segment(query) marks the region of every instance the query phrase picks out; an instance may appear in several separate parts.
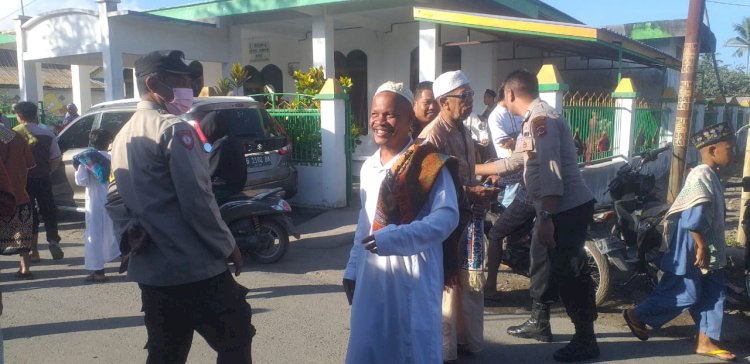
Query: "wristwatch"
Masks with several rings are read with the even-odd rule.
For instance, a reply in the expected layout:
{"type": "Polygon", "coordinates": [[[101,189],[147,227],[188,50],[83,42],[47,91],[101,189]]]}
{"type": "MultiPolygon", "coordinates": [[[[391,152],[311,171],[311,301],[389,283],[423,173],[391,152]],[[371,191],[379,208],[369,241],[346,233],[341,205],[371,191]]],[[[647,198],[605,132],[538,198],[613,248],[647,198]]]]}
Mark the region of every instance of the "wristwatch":
{"type": "Polygon", "coordinates": [[[546,210],[540,210],[538,214],[538,215],[541,220],[545,220],[554,218],[555,216],[556,215],[546,210]]]}

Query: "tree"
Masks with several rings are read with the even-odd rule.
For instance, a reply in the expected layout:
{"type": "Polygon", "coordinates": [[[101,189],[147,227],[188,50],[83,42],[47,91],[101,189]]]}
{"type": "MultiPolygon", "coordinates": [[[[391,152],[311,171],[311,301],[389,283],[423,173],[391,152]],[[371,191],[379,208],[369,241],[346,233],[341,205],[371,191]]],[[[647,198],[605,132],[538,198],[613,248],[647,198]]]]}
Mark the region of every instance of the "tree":
{"type": "Polygon", "coordinates": [[[741,23],[733,25],[733,28],[737,35],[736,37],[727,40],[724,46],[727,47],[735,47],[737,48],[733,54],[734,57],[743,57],[747,52],[746,67],[746,72],[750,72],[750,48],[750,24],[750,17],[744,17],[741,23]]]}
{"type": "MultiPolygon", "coordinates": [[[[731,66],[724,64],[721,60],[717,60],[718,64],[719,73],[724,90],[724,94],[729,97],[734,96],[750,96],[750,76],[738,66],[731,66]]],[[[713,98],[721,95],[716,77],[716,75],[711,58],[707,55],[701,55],[698,69],[697,86],[697,90],[707,98],[713,98]]]]}

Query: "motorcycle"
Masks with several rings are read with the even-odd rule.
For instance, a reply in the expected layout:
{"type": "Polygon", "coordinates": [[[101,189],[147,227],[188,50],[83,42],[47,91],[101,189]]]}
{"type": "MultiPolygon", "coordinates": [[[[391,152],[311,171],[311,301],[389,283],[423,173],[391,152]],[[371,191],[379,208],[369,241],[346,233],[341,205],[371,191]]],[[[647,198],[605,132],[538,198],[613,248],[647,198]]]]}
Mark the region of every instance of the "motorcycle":
{"type": "Polygon", "coordinates": [[[596,210],[586,245],[595,249],[594,255],[605,257],[604,264],[605,268],[600,271],[599,286],[596,298],[597,302],[603,302],[610,293],[614,278],[610,272],[613,268],[629,276],[621,286],[626,286],[639,277],[645,278],[650,290],[655,287],[661,275],[659,264],[662,255],[659,249],[662,242],[662,227],[660,223],[668,211],[671,205],[663,202],[655,196],[656,181],[654,175],[641,173],[642,168],[647,164],[656,160],[660,154],[671,148],[671,144],[664,147],[642,153],[640,162],[634,165],[627,163],[619,170],[605,192],[610,194],[614,204],[596,210]]]}
{"type": "Polygon", "coordinates": [[[253,195],[248,195],[246,191],[233,196],[220,206],[219,210],[222,218],[229,228],[240,250],[244,255],[248,255],[256,261],[260,263],[268,264],[278,262],[285,254],[289,245],[289,236],[291,235],[299,239],[300,235],[295,229],[288,215],[291,211],[291,207],[283,198],[284,190],[279,187],[253,195]]]}
{"type": "MultiPolygon", "coordinates": [[[[512,273],[529,277],[530,257],[530,248],[535,218],[531,218],[515,231],[506,238],[503,243],[503,251],[501,259],[501,263],[510,268],[512,273]]],[[[596,288],[596,304],[601,305],[606,297],[606,292],[601,294],[603,288],[601,283],[603,277],[605,282],[608,282],[609,272],[609,267],[605,258],[594,245],[593,241],[586,241],[584,248],[587,258],[587,263],[596,288]]],[[[493,223],[496,223],[500,216],[503,212],[504,208],[499,202],[494,202],[487,213],[485,219],[485,235],[487,237],[493,223]]]]}

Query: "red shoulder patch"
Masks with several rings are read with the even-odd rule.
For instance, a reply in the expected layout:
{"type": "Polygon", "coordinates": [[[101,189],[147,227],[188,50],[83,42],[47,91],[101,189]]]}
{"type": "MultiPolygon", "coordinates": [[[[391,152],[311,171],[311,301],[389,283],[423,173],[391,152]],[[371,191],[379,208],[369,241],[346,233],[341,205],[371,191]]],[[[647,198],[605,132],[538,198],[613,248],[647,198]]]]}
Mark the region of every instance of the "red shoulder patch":
{"type": "Polygon", "coordinates": [[[192,150],[195,144],[194,139],[192,132],[193,131],[187,130],[180,130],[176,132],[175,136],[182,146],[189,150],[192,150]]]}

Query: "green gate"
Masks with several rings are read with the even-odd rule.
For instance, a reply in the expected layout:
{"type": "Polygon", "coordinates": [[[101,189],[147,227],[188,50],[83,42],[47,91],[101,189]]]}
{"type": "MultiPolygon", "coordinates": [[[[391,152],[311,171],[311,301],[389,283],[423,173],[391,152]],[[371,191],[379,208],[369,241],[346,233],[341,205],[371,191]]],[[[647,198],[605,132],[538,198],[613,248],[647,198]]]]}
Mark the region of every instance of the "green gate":
{"type": "Polygon", "coordinates": [[[640,154],[646,151],[656,149],[662,144],[664,136],[662,132],[668,125],[669,110],[663,108],[661,104],[652,104],[644,100],[637,100],[635,104],[635,119],[634,132],[632,140],[632,150],[634,154],[640,154]]]}
{"type": "Polygon", "coordinates": [[[605,93],[566,93],[563,97],[563,114],[570,125],[579,151],[578,162],[587,165],[593,163],[610,159],[619,154],[620,122],[615,104],[615,100],[605,93]]]}
{"type": "MultiPolygon", "coordinates": [[[[247,95],[264,104],[267,111],[284,129],[292,145],[291,161],[296,165],[311,166],[319,166],[322,162],[322,149],[320,103],[314,96],[304,94],[288,93],[247,95]]],[[[347,204],[351,201],[352,179],[352,171],[351,158],[355,145],[356,137],[351,134],[353,118],[350,111],[350,103],[347,97],[345,103],[345,137],[347,204]]]]}

